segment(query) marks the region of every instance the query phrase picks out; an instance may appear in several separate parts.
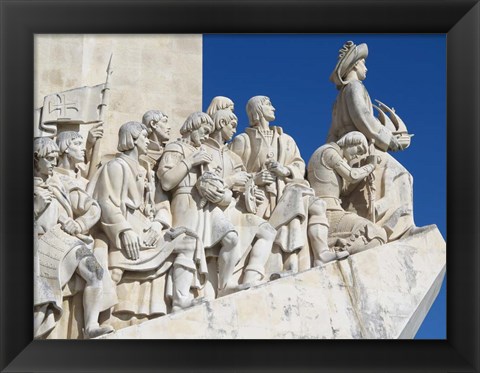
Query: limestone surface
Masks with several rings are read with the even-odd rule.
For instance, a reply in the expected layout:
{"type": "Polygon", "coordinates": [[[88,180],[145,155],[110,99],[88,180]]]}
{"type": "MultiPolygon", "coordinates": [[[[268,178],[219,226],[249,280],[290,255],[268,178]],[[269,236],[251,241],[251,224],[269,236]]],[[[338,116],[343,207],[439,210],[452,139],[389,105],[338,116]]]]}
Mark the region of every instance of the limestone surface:
{"type": "MultiPolygon", "coordinates": [[[[117,135],[120,125],[131,120],[141,121],[142,115],[154,105],[161,105],[162,110],[168,113],[172,127],[172,138],[178,137],[178,130],[185,119],[192,111],[201,109],[202,101],[202,35],[121,35],[89,35],[85,34],[73,35],[51,35],[44,34],[35,36],[34,45],[35,60],[34,73],[34,109],[40,108],[44,103],[44,96],[82,86],[93,86],[105,81],[107,64],[112,54],[112,68],[110,100],[105,119],[105,132],[101,150],[102,154],[115,154],[117,145],[117,135]]],[[[90,126],[80,126],[80,131],[85,138],[90,126]]]]}
{"type": "Polygon", "coordinates": [[[412,136],[396,111],[379,101],[373,105],[365,88],[367,45],[348,42],[339,50],[338,61],[331,79],[338,91],[328,141],[318,148],[307,165],[294,138],[288,134],[292,125],[274,126],[276,109],[268,96],[255,94],[246,104],[249,127],[237,135],[238,105],[226,96],[213,97],[206,113],[197,111],[201,104],[201,36],[177,35],[124,36],[120,39],[107,35],[37,36],[35,40],[34,177],[34,335],[36,339],[83,338],[352,338],[413,338],[438,292],[445,272],[445,243],[435,226],[417,228],[413,220],[413,176],[389,153],[408,149],[412,136]]]}
{"type": "Polygon", "coordinates": [[[446,244],[435,225],[431,225],[407,238],[371,249],[351,256],[344,260],[327,264],[244,291],[227,296],[141,324],[126,328],[100,338],[111,339],[201,339],[205,338],[228,339],[404,339],[413,338],[438,293],[445,274],[446,262],[446,244]]]}

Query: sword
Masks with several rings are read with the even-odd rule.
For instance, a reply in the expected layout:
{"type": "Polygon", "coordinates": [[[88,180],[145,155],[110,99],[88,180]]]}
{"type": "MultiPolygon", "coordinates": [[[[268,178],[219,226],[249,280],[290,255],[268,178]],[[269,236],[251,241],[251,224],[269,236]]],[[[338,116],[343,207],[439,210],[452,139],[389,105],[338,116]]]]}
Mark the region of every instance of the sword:
{"type": "MultiPolygon", "coordinates": [[[[373,170],[367,177],[367,188],[369,196],[369,208],[370,220],[374,223],[376,223],[375,210],[375,201],[376,195],[375,176],[373,170]]],[[[375,139],[372,139],[370,146],[370,155],[374,155],[375,149],[375,139]]]]}

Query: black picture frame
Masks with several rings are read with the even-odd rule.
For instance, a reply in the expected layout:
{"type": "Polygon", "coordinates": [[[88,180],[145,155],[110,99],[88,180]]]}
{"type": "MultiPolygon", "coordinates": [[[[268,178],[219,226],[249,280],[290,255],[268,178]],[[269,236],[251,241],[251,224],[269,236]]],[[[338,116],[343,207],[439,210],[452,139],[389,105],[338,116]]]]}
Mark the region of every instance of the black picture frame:
{"type": "Polygon", "coordinates": [[[1,53],[0,98],[0,274],[1,278],[0,339],[0,369],[5,372],[64,371],[122,371],[129,372],[164,371],[250,371],[295,372],[306,371],[379,372],[410,371],[446,372],[478,372],[480,368],[479,328],[480,312],[479,242],[480,138],[480,3],[470,0],[416,1],[385,0],[381,1],[323,1],[319,0],[249,1],[42,1],[0,0],[1,53]],[[447,264],[448,268],[447,341],[365,341],[245,340],[241,341],[199,340],[32,341],[32,233],[32,166],[33,36],[38,33],[279,33],[447,33],[447,126],[448,172],[447,264]]]}

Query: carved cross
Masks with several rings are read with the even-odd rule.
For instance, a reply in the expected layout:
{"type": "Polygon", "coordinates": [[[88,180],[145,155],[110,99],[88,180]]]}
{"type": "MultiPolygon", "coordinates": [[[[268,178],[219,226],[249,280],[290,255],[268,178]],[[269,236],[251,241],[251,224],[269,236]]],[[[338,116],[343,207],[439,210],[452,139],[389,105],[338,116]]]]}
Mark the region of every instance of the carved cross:
{"type": "Polygon", "coordinates": [[[66,115],[67,109],[73,109],[78,111],[78,107],[74,106],[78,104],[74,102],[68,103],[66,101],[64,93],[63,95],[56,95],[59,99],[60,104],[53,104],[50,100],[49,105],[49,113],[52,113],[53,111],[60,110],[59,117],[65,117],[66,115]]]}

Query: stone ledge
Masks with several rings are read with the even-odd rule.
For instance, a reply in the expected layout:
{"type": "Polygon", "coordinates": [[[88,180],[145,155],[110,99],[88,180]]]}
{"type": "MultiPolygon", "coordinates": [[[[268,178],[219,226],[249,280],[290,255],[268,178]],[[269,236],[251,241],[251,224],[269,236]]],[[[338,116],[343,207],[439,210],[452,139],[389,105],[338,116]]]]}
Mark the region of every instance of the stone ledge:
{"type": "Polygon", "coordinates": [[[274,281],[162,317],[120,330],[101,339],[339,339],[406,339],[413,338],[439,292],[445,274],[446,262],[446,244],[436,226],[432,225],[407,238],[354,255],[343,261],[329,264],[274,281]]]}

